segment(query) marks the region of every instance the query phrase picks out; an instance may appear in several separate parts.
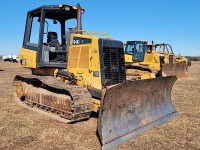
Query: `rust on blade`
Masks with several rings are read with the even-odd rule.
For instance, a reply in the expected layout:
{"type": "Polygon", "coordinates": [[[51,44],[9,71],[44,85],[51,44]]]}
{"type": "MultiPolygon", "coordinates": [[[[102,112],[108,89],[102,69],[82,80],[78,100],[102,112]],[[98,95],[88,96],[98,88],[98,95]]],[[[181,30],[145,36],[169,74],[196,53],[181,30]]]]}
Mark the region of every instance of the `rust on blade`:
{"type": "Polygon", "coordinates": [[[169,64],[163,64],[162,67],[162,76],[172,76],[174,75],[178,77],[176,78],[182,78],[187,77],[188,73],[187,74],[188,64],[187,66],[186,62],[177,62],[179,63],[169,64]]]}
{"type": "Polygon", "coordinates": [[[107,90],[104,97],[101,101],[101,106],[99,114],[98,125],[98,131],[101,143],[102,143],[102,149],[111,149],[133,138],[146,132],[151,129],[164,123],[168,121],[177,115],[177,113],[174,108],[172,104],[171,97],[171,90],[173,85],[177,78],[174,75],[169,77],[162,77],[154,79],[144,80],[131,81],[124,83],[118,85],[107,90]]]}

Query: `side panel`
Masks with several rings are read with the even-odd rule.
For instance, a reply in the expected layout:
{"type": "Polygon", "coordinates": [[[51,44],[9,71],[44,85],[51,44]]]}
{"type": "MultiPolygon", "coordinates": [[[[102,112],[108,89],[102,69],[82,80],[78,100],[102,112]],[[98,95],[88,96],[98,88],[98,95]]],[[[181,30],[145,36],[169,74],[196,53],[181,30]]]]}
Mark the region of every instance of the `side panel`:
{"type": "Polygon", "coordinates": [[[30,68],[36,68],[36,59],[37,51],[27,49],[23,48],[21,48],[19,54],[19,58],[21,67],[30,68]]]}
{"type": "Polygon", "coordinates": [[[127,54],[125,54],[125,62],[128,63],[132,63],[133,62],[132,57],[134,56],[127,54]]]}
{"type": "Polygon", "coordinates": [[[92,43],[90,59],[90,70],[91,74],[90,72],[91,76],[91,87],[93,87],[100,90],[102,89],[102,80],[100,66],[100,61],[101,57],[100,59],[99,46],[99,38],[94,38],[93,40],[92,38],[92,43]]]}
{"type": "Polygon", "coordinates": [[[165,64],[173,64],[174,62],[173,63],[174,55],[171,53],[164,53],[164,56],[165,64]]]}
{"type": "Polygon", "coordinates": [[[143,63],[145,64],[149,64],[147,65],[151,68],[155,68],[156,70],[160,70],[160,63],[159,54],[157,53],[153,53],[155,52],[147,53],[146,51],[144,61],[143,63]]]}
{"type": "Polygon", "coordinates": [[[78,77],[78,82],[77,84],[81,86],[88,86],[90,84],[89,79],[90,81],[89,74],[89,63],[82,63],[85,62],[89,62],[89,51],[90,47],[87,43],[87,45],[76,45],[70,46],[69,50],[68,61],[68,68],[69,72],[74,73],[74,75],[78,77]],[[83,57],[83,53],[84,52],[85,52],[83,57]]]}
{"type": "Polygon", "coordinates": [[[76,34],[76,39],[80,39],[83,38],[84,40],[89,39],[91,39],[91,43],[85,43],[87,44],[81,43],[82,44],[77,44],[76,41],[70,45],[68,57],[68,68],[67,66],[68,71],[75,74],[78,78],[78,82],[77,84],[81,86],[87,86],[92,87],[97,89],[101,89],[101,77],[100,68],[99,53],[98,38],[95,38],[91,36],[81,35],[77,36],[76,34]]]}

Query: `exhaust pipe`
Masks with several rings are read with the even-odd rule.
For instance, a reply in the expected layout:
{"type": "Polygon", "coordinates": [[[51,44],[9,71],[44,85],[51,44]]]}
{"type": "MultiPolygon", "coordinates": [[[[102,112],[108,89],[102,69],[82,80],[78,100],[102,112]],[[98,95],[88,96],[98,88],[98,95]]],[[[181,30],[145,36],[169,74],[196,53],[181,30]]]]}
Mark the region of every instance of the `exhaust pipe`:
{"type": "MultiPolygon", "coordinates": [[[[82,30],[82,26],[81,22],[82,18],[82,9],[79,3],[77,5],[77,30],[82,30]]],[[[82,34],[82,31],[78,31],[77,33],[82,34]]]]}
{"type": "Polygon", "coordinates": [[[153,40],[152,42],[152,47],[151,51],[155,51],[155,45],[153,40]]]}

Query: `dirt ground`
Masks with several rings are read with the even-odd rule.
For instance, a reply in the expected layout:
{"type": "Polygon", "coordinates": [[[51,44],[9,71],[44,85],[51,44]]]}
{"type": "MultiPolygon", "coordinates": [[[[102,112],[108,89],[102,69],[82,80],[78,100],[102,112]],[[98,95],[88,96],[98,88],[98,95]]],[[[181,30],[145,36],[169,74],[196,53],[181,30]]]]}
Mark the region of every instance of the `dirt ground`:
{"type": "MultiPolygon", "coordinates": [[[[13,93],[14,89],[12,85],[12,81],[15,75],[21,73],[30,73],[29,70],[20,68],[17,64],[6,62],[0,62],[0,136],[0,149],[49,149],[101,149],[96,133],[96,126],[97,118],[92,118],[87,121],[80,122],[73,124],[62,123],[25,108],[18,106],[16,101],[14,99],[13,93]]],[[[200,62],[192,62],[192,67],[189,68],[189,76],[186,78],[177,80],[173,88],[172,95],[173,103],[176,109],[179,113],[179,116],[171,121],[152,130],[130,141],[125,143],[116,149],[122,150],[143,149],[200,149],[200,62]]]]}

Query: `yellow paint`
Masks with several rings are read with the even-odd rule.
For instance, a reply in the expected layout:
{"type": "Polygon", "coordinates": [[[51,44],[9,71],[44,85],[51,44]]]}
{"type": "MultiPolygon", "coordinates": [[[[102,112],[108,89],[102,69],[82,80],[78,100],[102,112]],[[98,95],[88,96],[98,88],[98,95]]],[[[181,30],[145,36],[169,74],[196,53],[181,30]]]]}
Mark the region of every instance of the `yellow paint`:
{"type": "Polygon", "coordinates": [[[37,52],[36,51],[23,48],[21,48],[19,54],[19,58],[21,63],[21,60],[25,60],[26,62],[26,64],[24,65],[21,64],[21,67],[30,68],[36,68],[36,56],[37,52]]]}
{"type": "Polygon", "coordinates": [[[54,99],[54,104],[56,105],[60,105],[61,104],[61,100],[60,99],[56,99],[55,101],[54,99]]]}
{"type": "Polygon", "coordinates": [[[110,34],[101,32],[92,32],[85,30],[72,30],[72,34],[74,34],[74,35],[78,33],[78,32],[82,32],[83,34],[81,35],[86,36],[84,35],[89,36],[94,38],[97,37],[102,37],[102,36],[106,38],[110,38],[110,34]]]}
{"type": "Polygon", "coordinates": [[[70,47],[69,54],[70,57],[68,57],[68,68],[77,68],[78,64],[78,61],[80,53],[81,48],[77,46],[78,47],[70,47]]]}
{"type": "MultiPolygon", "coordinates": [[[[137,66],[143,65],[144,66],[151,68],[153,68],[158,71],[161,69],[160,66],[160,57],[159,59],[160,54],[155,51],[151,51],[153,52],[145,52],[145,54],[144,61],[142,62],[134,62],[132,59],[132,55],[126,54],[125,55],[125,60],[126,64],[128,64],[132,63],[132,65],[137,66]]],[[[148,73],[144,72],[141,76],[140,78],[143,79],[147,79],[154,78],[156,77],[155,73],[148,73]]]]}
{"type": "Polygon", "coordinates": [[[162,69],[160,67],[160,57],[159,59],[160,55],[161,54],[159,54],[155,51],[151,51],[153,52],[146,52],[145,55],[144,61],[139,64],[143,64],[149,66],[147,67],[153,68],[157,70],[158,70],[162,69]]]}
{"type": "MultiPolygon", "coordinates": [[[[93,34],[99,34],[95,32],[90,34],[87,30],[86,34],[71,33],[71,40],[68,52],[68,60],[67,64],[68,64],[65,70],[70,72],[74,74],[77,78],[77,85],[87,87],[87,86],[95,88],[100,90],[102,89],[101,80],[100,62],[99,45],[99,37],[93,36],[93,34]],[[92,43],[84,44],[72,45],[73,40],[73,36],[91,39],[92,43]],[[99,75],[95,76],[94,77],[94,72],[99,75]]],[[[46,76],[48,75],[56,77],[58,78],[57,79],[65,82],[61,77],[57,77],[58,70],[57,68],[48,69],[38,68],[37,67],[36,61],[37,51],[21,48],[19,55],[20,60],[26,60],[26,65],[22,65],[22,67],[30,68],[31,69],[33,74],[38,75],[42,75],[46,76]]],[[[94,99],[94,102],[93,109],[96,113],[99,109],[100,105],[100,100],[94,99]]],[[[59,104],[60,102],[61,101],[56,101],[53,103],[59,104]]],[[[104,35],[103,33],[99,33],[100,35],[104,35]]],[[[110,36],[106,34],[105,34],[105,36],[110,36]]]]}
{"type": "Polygon", "coordinates": [[[143,80],[144,79],[156,78],[155,73],[145,73],[141,75],[141,79],[143,80]]]}
{"type": "Polygon", "coordinates": [[[78,66],[80,68],[89,68],[89,46],[83,46],[82,48],[81,46],[80,58],[78,66]]]}
{"type": "Polygon", "coordinates": [[[182,62],[186,62],[187,65],[188,63],[188,59],[186,57],[182,56],[179,56],[174,58],[174,62],[176,63],[180,62],[178,63],[182,62]]]}
{"type": "Polygon", "coordinates": [[[125,55],[125,62],[128,63],[132,63],[133,62],[132,55],[126,54],[125,55]]]}
{"type": "Polygon", "coordinates": [[[86,38],[90,38],[92,41],[92,43],[86,44],[72,45],[72,40],[71,41],[68,56],[68,66],[67,70],[70,72],[75,74],[79,79],[77,83],[78,85],[83,86],[88,86],[93,87],[97,89],[101,89],[101,78],[99,53],[99,49],[98,40],[99,38],[89,35],[78,34],[72,33],[71,40],[72,38],[73,40],[73,36],[86,38]],[[94,77],[93,75],[94,71],[98,72],[99,74],[99,76],[98,77],[94,77]]]}
{"type": "Polygon", "coordinates": [[[165,52],[156,52],[159,54],[164,56],[164,58],[165,64],[169,64],[169,57],[172,56],[174,57],[174,54],[165,52]]]}
{"type": "Polygon", "coordinates": [[[101,100],[93,99],[93,105],[92,110],[97,113],[100,107],[100,101],[101,100]]]}
{"type": "MultiPolygon", "coordinates": [[[[98,39],[98,37],[92,36],[92,34],[98,34],[98,33],[94,32],[95,33],[91,33],[87,31],[86,34],[79,34],[75,33],[75,32],[71,34],[71,41],[69,49],[68,58],[68,67],[65,69],[68,71],[75,74],[78,78],[78,80],[77,84],[81,86],[89,86],[93,87],[97,89],[101,89],[101,80],[100,63],[98,39]],[[86,38],[90,38],[92,41],[92,43],[86,44],[72,45],[73,40],[73,36],[86,38]],[[98,72],[99,76],[97,77],[93,76],[93,72],[98,72]]],[[[56,76],[58,70],[55,68],[51,69],[47,69],[37,68],[36,65],[36,61],[37,51],[21,48],[20,51],[19,56],[20,60],[25,60],[26,64],[20,66],[32,69],[33,74],[38,75],[47,75],[56,76]]],[[[101,35],[103,35],[103,33],[99,33],[101,35]]]]}
{"type": "Polygon", "coordinates": [[[36,75],[47,76],[54,76],[54,73],[56,69],[55,68],[51,69],[47,69],[37,68],[32,68],[34,69],[30,69],[32,70],[32,74],[36,75]]]}

